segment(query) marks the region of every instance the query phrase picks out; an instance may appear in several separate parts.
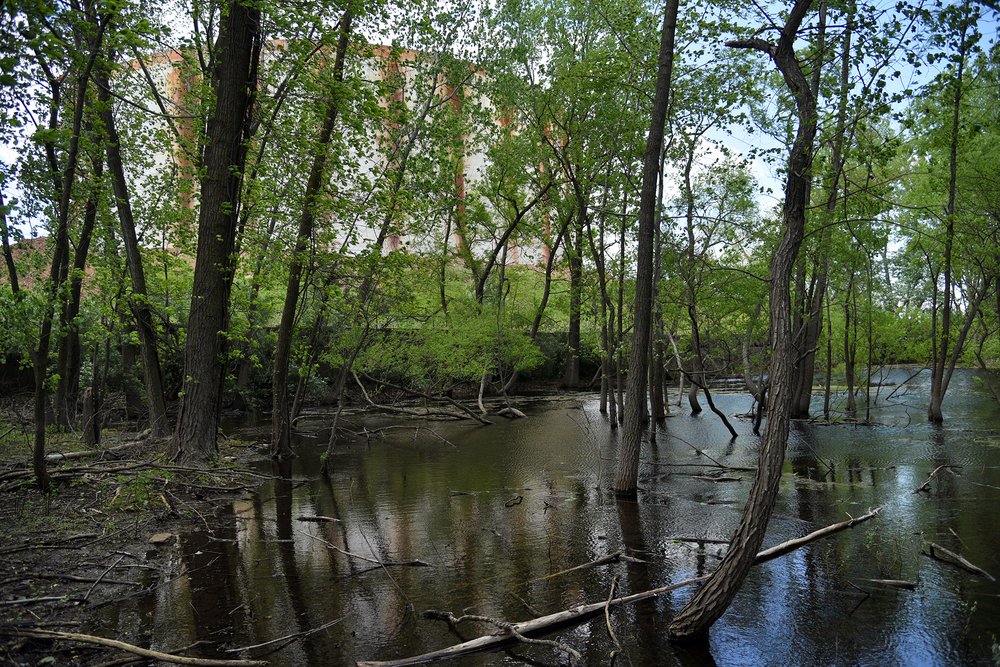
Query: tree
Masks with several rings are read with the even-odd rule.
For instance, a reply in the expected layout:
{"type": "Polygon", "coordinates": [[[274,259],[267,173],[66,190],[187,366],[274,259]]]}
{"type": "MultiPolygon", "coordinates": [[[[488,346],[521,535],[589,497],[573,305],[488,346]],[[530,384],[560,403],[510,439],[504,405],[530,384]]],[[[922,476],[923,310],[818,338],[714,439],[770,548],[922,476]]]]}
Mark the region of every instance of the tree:
{"type": "Polygon", "coordinates": [[[175,458],[201,460],[211,458],[217,450],[216,439],[225,367],[223,358],[235,261],[234,250],[240,200],[241,182],[252,125],[252,111],[257,79],[261,40],[259,7],[235,0],[223,6],[219,36],[214,47],[216,60],[212,74],[212,87],[215,99],[208,123],[205,149],[201,164],[204,174],[200,181],[200,205],[198,223],[198,246],[185,349],[184,378],[173,448],[175,458]]]}
{"type": "Polygon", "coordinates": [[[321,195],[327,172],[326,166],[331,139],[341,105],[341,92],[338,87],[343,81],[344,64],[353,20],[352,10],[348,7],[340,22],[340,37],[337,44],[332,78],[323,121],[306,187],[295,245],[290,266],[284,304],[282,311],[274,357],[271,454],[276,458],[286,458],[291,455],[291,420],[288,396],[288,369],[294,321],[300,295],[302,270],[316,217],[317,200],[321,195]]]}
{"type": "Polygon", "coordinates": [[[812,0],[797,0],[789,13],[776,46],[758,37],[727,42],[733,48],[757,50],[770,56],[795,99],[798,121],[796,137],[789,154],[782,219],[784,232],[771,261],[769,298],[771,359],[769,369],[770,393],[768,403],[768,419],[754,479],[740,524],[719,567],[674,618],[669,627],[670,636],[679,641],[702,636],[725,611],[740,587],[762,542],[778,490],[789,427],[789,417],[793,395],[792,376],[796,361],[789,298],[791,278],[799,247],[802,243],[809,189],[809,171],[817,126],[816,101],[796,57],[794,43],[812,0]]]}
{"type": "Polygon", "coordinates": [[[628,385],[626,392],[625,413],[614,492],[621,497],[634,497],[637,493],[639,460],[643,426],[642,422],[646,398],[649,341],[652,321],[652,298],[654,223],[659,169],[673,69],[674,46],[679,0],[668,0],[665,4],[658,59],[656,87],[643,166],[642,186],[640,196],[637,267],[636,275],[635,318],[629,366],[628,385]]]}

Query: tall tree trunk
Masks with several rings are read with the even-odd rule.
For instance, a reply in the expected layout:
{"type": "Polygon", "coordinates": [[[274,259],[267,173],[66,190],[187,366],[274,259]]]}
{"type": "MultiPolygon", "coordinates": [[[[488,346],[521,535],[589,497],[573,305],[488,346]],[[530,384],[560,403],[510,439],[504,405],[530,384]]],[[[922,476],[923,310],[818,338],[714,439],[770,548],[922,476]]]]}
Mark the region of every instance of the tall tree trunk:
{"type": "Polygon", "coordinates": [[[683,185],[686,204],[685,225],[687,244],[685,256],[686,262],[685,280],[687,291],[687,309],[691,323],[692,355],[690,376],[691,382],[688,392],[688,398],[691,414],[696,415],[702,411],[698,397],[699,386],[704,386],[705,378],[703,361],[697,329],[697,291],[694,218],[695,206],[691,177],[693,164],[697,143],[697,137],[689,137],[688,151],[683,174],[683,185]]]}
{"type": "Polygon", "coordinates": [[[337,47],[333,73],[333,84],[328,94],[325,117],[318,141],[305,192],[294,252],[291,259],[285,297],[273,362],[271,456],[282,460],[291,456],[291,417],[289,412],[288,389],[289,360],[295,317],[300,295],[302,271],[312,234],[316,216],[315,209],[323,190],[330,143],[339,112],[340,98],[337,87],[343,80],[344,62],[353,18],[351,10],[347,8],[340,22],[341,32],[337,47]]]}
{"type": "MultiPolygon", "coordinates": [[[[43,492],[50,491],[50,478],[47,471],[45,451],[46,441],[46,384],[54,310],[62,284],[65,279],[69,262],[69,220],[71,197],[76,176],[81,133],[88,86],[95,61],[100,50],[108,18],[100,20],[98,31],[91,46],[91,54],[83,70],[78,76],[69,143],[66,153],[66,160],[61,170],[61,177],[52,263],[50,269],[47,302],[42,318],[38,346],[33,359],[34,371],[34,390],[33,413],[34,422],[33,469],[38,485],[43,492]]],[[[57,104],[58,97],[57,84],[53,84],[53,105],[57,104]]],[[[59,109],[54,106],[50,119],[54,121],[59,109]]]]}
{"type": "Polygon", "coordinates": [[[234,249],[243,171],[245,164],[261,44],[259,7],[232,0],[223,9],[219,35],[216,43],[212,85],[216,98],[208,124],[206,144],[202,160],[201,199],[199,214],[198,245],[185,351],[184,379],[173,445],[174,456],[178,459],[208,460],[218,451],[216,439],[225,369],[225,334],[228,327],[229,303],[236,259],[234,249]]]}
{"type": "Polygon", "coordinates": [[[11,287],[14,294],[18,294],[20,290],[18,274],[10,244],[9,230],[7,216],[7,208],[3,198],[2,185],[0,183],[0,240],[2,240],[2,249],[11,287]]]}
{"type": "Polygon", "coordinates": [[[566,247],[569,255],[570,289],[569,321],[564,372],[562,386],[566,388],[578,388],[580,384],[581,307],[582,293],[583,259],[582,255],[584,230],[586,226],[588,201],[586,194],[576,187],[577,212],[575,223],[572,227],[572,232],[567,231],[566,247]],[[571,232],[573,243],[569,243],[571,232]]]}
{"type": "Polygon", "coordinates": [[[660,39],[656,87],[645,154],[640,199],[634,324],[629,365],[628,383],[622,439],[619,449],[615,492],[618,497],[633,497],[637,495],[638,473],[643,424],[642,419],[646,402],[647,365],[652,313],[653,253],[655,212],[659,166],[671,86],[675,37],[679,0],[666,0],[660,39]]]}
{"type": "Polygon", "coordinates": [[[857,324],[856,291],[854,285],[853,274],[849,280],[844,306],[845,323],[844,338],[845,373],[846,395],[846,409],[848,416],[853,418],[856,414],[856,389],[855,385],[856,369],[856,342],[857,324]]]}
{"type": "Polygon", "coordinates": [[[655,423],[664,420],[667,412],[664,391],[664,328],[661,305],[659,299],[659,286],[663,276],[663,260],[661,230],[661,215],[664,193],[663,173],[665,164],[666,152],[662,150],[659,168],[657,201],[654,225],[654,250],[652,296],[653,319],[649,354],[651,367],[650,374],[650,397],[651,415],[654,421],[653,429],[655,434],[655,423]]]}
{"type": "Polygon", "coordinates": [[[164,437],[170,434],[164,395],[162,373],[157,345],[157,337],[151,309],[149,304],[145,273],[139,248],[133,212],[121,154],[121,146],[111,102],[110,81],[105,70],[97,69],[96,80],[98,87],[101,119],[107,136],[106,149],[106,160],[110,172],[132,289],[129,305],[135,321],[140,343],[150,426],[155,437],[164,437]]]}
{"type": "Polygon", "coordinates": [[[796,356],[794,348],[789,293],[792,273],[803,237],[809,186],[808,174],[817,124],[816,102],[795,56],[794,43],[799,27],[809,8],[811,0],[797,0],[790,12],[777,46],[758,38],[728,42],[729,47],[760,50],[771,56],[795,99],[798,118],[798,129],[789,157],[783,215],[784,233],[771,261],[769,297],[771,354],[769,374],[770,389],[767,424],[759,457],[756,475],[739,525],[731,541],[731,545],[718,568],[674,618],[669,628],[671,637],[681,640],[702,636],[725,611],[740,588],[762,542],[778,491],[788,434],[796,356]]]}
{"type": "Polygon", "coordinates": [[[965,25],[961,36],[958,57],[958,66],[954,86],[950,143],[948,198],[944,213],[945,221],[945,241],[943,277],[944,281],[942,297],[940,339],[932,338],[932,346],[936,346],[937,350],[932,361],[930,398],[928,408],[928,422],[940,424],[943,420],[942,405],[946,389],[944,378],[945,368],[948,363],[951,329],[953,276],[952,271],[952,258],[955,233],[955,211],[957,184],[957,159],[964,72],[966,61],[966,35],[969,27],[965,25]]]}
{"type": "Polygon", "coordinates": [[[95,158],[91,178],[90,189],[85,206],[84,219],[74,256],[72,271],[69,276],[70,289],[66,299],[62,304],[61,323],[63,330],[57,361],[59,380],[56,390],[56,421],[61,426],[71,426],[76,420],[79,377],[81,358],[80,340],[77,320],[80,311],[83,280],[85,276],[90,245],[97,216],[103,171],[103,161],[95,158]]]}

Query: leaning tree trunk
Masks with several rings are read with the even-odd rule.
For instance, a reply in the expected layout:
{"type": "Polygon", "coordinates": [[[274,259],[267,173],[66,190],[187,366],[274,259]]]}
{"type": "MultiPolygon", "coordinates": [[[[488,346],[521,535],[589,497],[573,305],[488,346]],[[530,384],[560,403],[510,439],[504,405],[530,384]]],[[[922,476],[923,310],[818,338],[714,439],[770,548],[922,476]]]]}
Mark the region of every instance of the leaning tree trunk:
{"type": "Polygon", "coordinates": [[[645,155],[640,200],[634,324],[628,374],[622,439],[618,454],[618,466],[614,492],[620,497],[633,497],[637,495],[639,460],[646,400],[647,364],[652,315],[653,251],[655,211],[659,165],[671,87],[675,38],[679,0],[666,0],[659,49],[656,88],[645,155]]]}
{"type": "Polygon", "coordinates": [[[294,322],[300,294],[302,269],[313,230],[316,215],[315,208],[324,185],[329,148],[339,112],[340,100],[337,87],[343,79],[344,62],[353,18],[349,8],[343,15],[333,72],[333,85],[330,91],[324,120],[306,188],[294,252],[291,260],[284,304],[278,331],[278,338],[274,355],[271,454],[273,458],[284,459],[292,455],[291,444],[291,416],[289,411],[288,390],[289,359],[294,322]]]}
{"type": "Polygon", "coordinates": [[[7,209],[3,199],[2,187],[0,187],[0,241],[2,241],[2,249],[11,287],[14,294],[18,294],[20,291],[17,268],[14,262],[13,253],[10,245],[8,221],[7,220],[7,209]]]}
{"type": "Polygon", "coordinates": [[[576,223],[572,229],[573,244],[569,242],[571,231],[567,229],[566,246],[569,258],[570,290],[569,320],[566,355],[562,386],[566,388],[578,388],[580,384],[581,307],[582,298],[582,276],[583,268],[582,245],[587,216],[587,197],[577,189],[577,204],[576,223]]]}
{"type": "MultiPolygon", "coordinates": [[[[78,77],[69,144],[66,153],[66,162],[61,170],[62,176],[61,182],[57,181],[59,192],[54,250],[47,289],[47,302],[41,325],[38,346],[33,358],[34,384],[33,416],[34,420],[33,468],[39,488],[46,493],[50,490],[50,479],[47,469],[45,452],[46,442],[46,383],[50,352],[53,317],[53,310],[58,300],[58,294],[66,275],[69,258],[69,218],[73,187],[76,176],[81,134],[89,81],[100,47],[107,22],[106,17],[100,23],[87,64],[78,77]]],[[[54,103],[51,118],[54,122],[58,112],[58,105],[54,103]]],[[[58,90],[53,89],[54,98],[58,95],[58,90]]],[[[54,179],[59,170],[53,173],[54,179]]]]}
{"type": "Polygon", "coordinates": [[[62,304],[61,321],[63,333],[57,358],[59,380],[56,390],[56,422],[61,426],[70,427],[76,422],[78,390],[81,361],[81,346],[77,319],[80,312],[83,280],[99,206],[100,181],[103,177],[103,161],[95,158],[89,185],[91,189],[86,201],[83,223],[75,251],[72,270],[69,276],[70,288],[68,296],[62,304]]]}
{"type": "Polygon", "coordinates": [[[767,423],[754,482],[739,525],[726,555],[709,580],[673,619],[669,628],[671,637],[681,640],[702,636],[725,611],[740,588],[762,542],[778,491],[788,432],[793,389],[792,382],[796,356],[793,344],[789,291],[792,272],[803,237],[809,184],[808,175],[817,124],[815,99],[796,59],[793,47],[798,30],[812,0],[796,0],[776,46],[758,38],[728,42],[729,47],[756,49],[770,55],[795,98],[798,117],[798,130],[789,158],[783,214],[784,233],[772,259],[770,274],[770,322],[771,360],[769,373],[770,393],[767,423]]]}
{"type": "Polygon", "coordinates": [[[235,264],[234,249],[243,171],[251,125],[251,112],[257,84],[257,68],[261,44],[259,7],[232,0],[223,11],[224,16],[215,48],[216,60],[212,84],[217,98],[208,125],[208,135],[202,162],[201,197],[199,216],[198,245],[185,351],[184,379],[173,444],[175,459],[209,460],[217,451],[216,435],[219,421],[225,364],[224,355],[230,296],[235,264]]]}
{"type": "MultiPolygon", "coordinates": [[[[960,123],[960,116],[963,93],[963,77],[966,60],[966,30],[961,34],[957,73],[954,83],[954,90],[952,110],[952,123],[950,139],[949,180],[948,197],[944,212],[945,230],[943,301],[941,312],[940,339],[933,337],[931,344],[935,349],[931,371],[931,391],[928,409],[928,422],[939,423],[943,421],[942,405],[946,391],[945,370],[948,363],[951,331],[952,303],[952,258],[955,233],[955,209],[957,185],[957,158],[960,123]]],[[[937,283],[932,286],[936,290],[937,283]]]]}
{"type": "Polygon", "coordinates": [[[106,160],[110,172],[125,252],[127,265],[132,285],[132,296],[128,302],[135,320],[140,343],[150,426],[154,436],[164,437],[170,434],[163,388],[162,373],[157,346],[157,338],[151,309],[148,302],[148,293],[130,197],[121,154],[119,137],[110,98],[111,94],[109,78],[103,68],[96,71],[102,122],[107,136],[106,149],[106,160]]]}

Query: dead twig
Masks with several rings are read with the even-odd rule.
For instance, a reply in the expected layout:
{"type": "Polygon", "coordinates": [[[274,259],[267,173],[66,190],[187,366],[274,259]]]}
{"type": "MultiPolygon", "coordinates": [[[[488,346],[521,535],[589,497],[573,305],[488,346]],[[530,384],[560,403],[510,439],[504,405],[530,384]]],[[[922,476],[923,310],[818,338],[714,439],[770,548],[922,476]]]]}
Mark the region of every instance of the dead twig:
{"type": "Polygon", "coordinates": [[[924,483],[912,491],[912,494],[916,494],[922,492],[929,492],[929,484],[938,474],[941,470],[946,469],[950,470],[956,468],[960,468],[963,466],[957,465],[941,465],[934,469],[928,476],[924,483]]]}
{"type": "Polygon", "coordinates": [[[125,557],[124,555],[118,558],[113,564],[101,573],[93,583],[84,596],[82,601],[87,602],[90,596],[96,587],[106,575],[112,571],[125,557]]]}
{"type": "Polygon", "coordinates": [[[307,637],[324,630],[342,621],[346,617],[341,617],[312,629],[294,633],[281,637],[257,644],[231,649],[223,649],[227,653],[237,653],[262,648],[283,642],[287,642],[274,650],[280,650],[297,640],[307,637]]]}

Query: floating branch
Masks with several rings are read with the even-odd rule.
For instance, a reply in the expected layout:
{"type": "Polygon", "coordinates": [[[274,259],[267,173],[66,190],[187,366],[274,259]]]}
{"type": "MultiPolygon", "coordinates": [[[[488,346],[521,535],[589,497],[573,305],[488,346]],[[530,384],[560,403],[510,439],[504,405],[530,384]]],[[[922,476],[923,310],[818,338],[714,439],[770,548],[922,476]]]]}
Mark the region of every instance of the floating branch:
{"type": "Polygon", "coordinates": [[[922,492],[929,492],[929,484],[938,474],[941,470],[946,469],[950,470],[960,468],[963,466],[957,465],[941,465],[934,469],[928,476],[924,483],[912,491],[912,494],[916,494],[922,492]]]}
{"type": "Polygon", "coordinates": [[[951,564],[967,571],[975,575],[986,578],[992,582],[997,581],[994,577],[984,570],[973,564],[962,556],[943,547],[933,542],[927,542],[930,551],[926,555],[937,560],[951,564]]]}
{"type": "MultiPolygon", "coordinates": [[[[515,634],[525,636],[546,631],[554,627],[582,621],[609,608],[641,601],[688,586],[706,581],[710,575],[692,578],[669,585],[613,599],[582,605],[520,623],[508,623],[503,634],[487,635],[442,649],[416,656],[388,661],[362,661],[357,663],[358,667],[400,667],[441,661],[497,648],[513,640],[515,634]]],[[[771,560],[819,539],[854,526],[876,516],[882,508],[877,508],[860,517],[826,527],[804,536],[774,546],[757,554],[754,565],[771,560]]]]}

